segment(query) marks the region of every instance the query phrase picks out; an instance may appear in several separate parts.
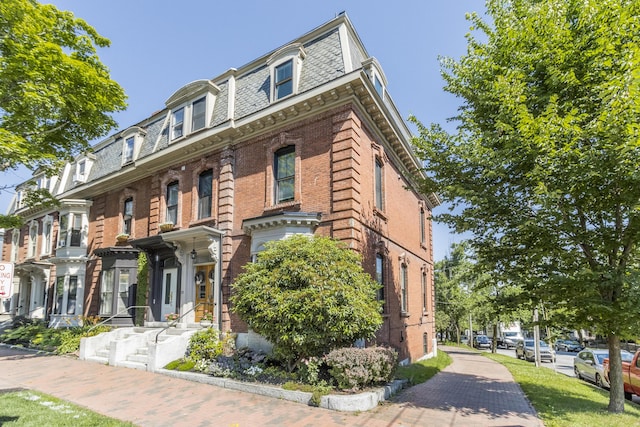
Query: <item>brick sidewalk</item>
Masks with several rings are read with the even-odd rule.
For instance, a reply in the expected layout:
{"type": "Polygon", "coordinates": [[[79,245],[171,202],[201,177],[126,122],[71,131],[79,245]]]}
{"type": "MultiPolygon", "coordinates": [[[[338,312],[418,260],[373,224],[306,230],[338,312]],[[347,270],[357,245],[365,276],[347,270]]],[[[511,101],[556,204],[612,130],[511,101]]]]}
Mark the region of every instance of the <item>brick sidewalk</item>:
{"type": "Polygon", "coordinates": [[[445,351],[453,358],[453,363],[429,381],[401,392],[396,398],[373,410],[362,413],[342,413],[252,394],[240,392],[136,370],[111,367],[66,357],[40,355],[0,346],[0,390],[21,388],[38,390],[112,417],[132,422],[140,426],[226,426],[230,427],[261,426],[364,426],[368,427],[443,426],[542,426],[533,409],[505,367],[471,351],[450,347],[441,347],[439,351],[445,351]]]}

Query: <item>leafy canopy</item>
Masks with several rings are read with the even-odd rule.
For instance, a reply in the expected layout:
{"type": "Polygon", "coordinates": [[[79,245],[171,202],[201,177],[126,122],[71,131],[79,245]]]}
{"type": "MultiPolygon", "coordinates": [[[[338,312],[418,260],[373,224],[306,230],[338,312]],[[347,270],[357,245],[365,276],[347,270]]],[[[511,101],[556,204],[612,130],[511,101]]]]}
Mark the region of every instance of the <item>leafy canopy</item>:
{"type": "MultiPolygon", "coordinates": [[[[61,165],[78,153],[89,149],[89,142],[105,134],[116,125],[110,114],[124,109],[126,97],[122,88],[110,78],[109,71],[99,60],[95,49],[109,46],[109,42],[84,21],[74,17],[72,13],[57,10],[53,5],[42,5],[34,0],[3,0],[0,4],[0,172],[16,168],[22,165],[50,176],[56,173],[61,165]]],[[[36,191],[28,197],[27,203],[52,207],[51,194],[36,191]]],[[[0,226],[9,227],[20,226],[20,217],[1,215],[0,226]]]]}
{"type": "Polygon", "coordinates": [[[376,299],[378,284],[362,269],[360,256],[341,243],[326,237],[308,237],[301,235],[294,235],[284,240],[269,242],[265,250],[259,253],[256,262],[247,264],[232,286],[232,310],[254,330],[274,344],[274,353],[286,362],[292,370],[300,360],[314,356],[321,356],[333,349],[353,344],[354,340],[372,338],[382,323],[381,306],[376,299]]]}
{"type": "MultiPolygon", "coordinates": [[[[640,326],[640,300],[638,243],[640,224],[640,0],[488,0],[487,8],[490,24],[474,13],[468,17],[482,37],[468,36],[468,53],[458,60],[443,59],[444,89],[462,99],[456,134],[448,134],[439,125],[424,126],[414,118],[421,135],[413,141],[419,156],[424,159],[429,177],[424,190],[437,192],[460,211],[441,216],[458,231],[473,233],[472,242],[481,264],[491,266],[500,279],[523,287],[534,300],[574,306],[576,321],[608,337],[612,360],[612,402],[621,395],[621,385],[613,369],[618,365],[619,339],[635,333],[640,326]]],[[[621,404],[610,405],[610,410],[620,411],[621,404]]]]}

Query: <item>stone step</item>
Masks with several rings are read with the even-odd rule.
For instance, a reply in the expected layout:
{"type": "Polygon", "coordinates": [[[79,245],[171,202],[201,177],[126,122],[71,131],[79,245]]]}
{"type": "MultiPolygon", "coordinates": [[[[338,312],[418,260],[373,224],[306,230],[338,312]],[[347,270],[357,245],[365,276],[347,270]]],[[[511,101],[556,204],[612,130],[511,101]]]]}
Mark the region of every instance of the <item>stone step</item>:
{"type": "Polygon", "coordinates": [[[110,354],[110,350],[107,348],[102,348],[104,349],[97,350],[96,353],[95,357],[98,357],[103,358],[108,360],[109,354],[110,354]]]}
{"type": "Polygon", "coordinates": [[[148,359],[147,355],[143,354],[132,354],[127,356],[126,361],[129,362],[134,362],[143,364],[146,366],[148,359]]]}
{"type": "Polygon", "coordinates": [[[86,360],[91,362],[98,363],[105,365],[108,365],[108,358],[106,357],[96,356],[93,356],[86,358],[86,360]]]}
{"type": "Polygon", "coordinates": [[[120,366],[128,368],[141,370],[146,371],[147,367],[146,359],[145,362],[140,362],[128,360],[122,362],[120,366]]]}

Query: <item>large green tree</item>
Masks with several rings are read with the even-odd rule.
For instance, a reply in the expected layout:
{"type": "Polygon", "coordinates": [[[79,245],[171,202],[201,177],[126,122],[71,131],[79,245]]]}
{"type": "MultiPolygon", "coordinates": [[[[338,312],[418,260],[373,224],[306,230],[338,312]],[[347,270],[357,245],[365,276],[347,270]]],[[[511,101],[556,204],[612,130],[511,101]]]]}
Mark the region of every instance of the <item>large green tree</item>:
{"type": "Polygon", "coordinates": [[[355,340],[372,338],[382,323],[381,306],[376,297],[379,286],[362,268],[360,256],[341,243],[325,237],[309,237],[295,235],[286,239],[268,243],[265,250],[259,253],[256,262],[247,264],[232,286],[232,309],[256,332],[268,339],[274,346],[274,353],[287,363],[291,370],[303,359],[314,356],[321,356],[336,348],[352,345],[355,340]]]}
{"type": "Polygon", "coordinates": [[[420,157],[424,159],[430,179],[425,184],[425,191],[436,191],[458,209],[442,217],[458,231],[469,231],[479,259],[522,286],[531,298],[553,304],[574,306],[577,320],[608,339],[611,361],[611,387],[609,412],[624,411],[619,339],[636,334],[640,325],[640,287],[638,283],[638,242],[640,231],[640,0],[487,0],[487,19],[471,13],[472,31],[468,36],[468,52],[460,60],[443,59],[443,74],[447,90],[463,101],[457,119],[457,132],[447,133],[438,125],[424,126],[414,118],[421,135],[413,141],[420,157]]]}
{"type": "Polygon", "coordinates": [[[110,114],[124,109],[126,97],[122,88],[110,78],[109,70],[99,60],[96,49],[109,46],[109,40],[101,36],[89,25],[69,12],[61,11],[50,5],[42,5],[34,0],[1,0],[0,5],[0,172],[21,166],[51,174],[76,154],[89,149],[89,142],[105,134],[117,125],[110,114]]]}

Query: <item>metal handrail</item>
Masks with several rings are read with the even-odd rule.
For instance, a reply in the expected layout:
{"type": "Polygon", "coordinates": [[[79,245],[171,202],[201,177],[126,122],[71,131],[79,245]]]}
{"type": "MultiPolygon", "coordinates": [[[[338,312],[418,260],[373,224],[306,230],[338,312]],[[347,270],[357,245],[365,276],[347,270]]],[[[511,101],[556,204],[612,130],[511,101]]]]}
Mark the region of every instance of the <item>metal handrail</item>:
{"type": "Polygon", "coordinates": [[[165,327],[157,333],[155,339],[155,343],[159,342],[158,341],[158,338],[161,333],[173,326],[186,315],[193,311],[200,306],[206,304],[201,302],[197,304],[189,310],[171,322],[165,327]]]}
{"type": "Polygon", "coordinates": [[[131,309],[136,308],[145,308],[150,309],[150,306],[131,306],[122,310],[108,318],[98,323],[90,328],[87,332],[89,332],[101,325],[104,324],[119,315],[127,312],[131,309]]]}

